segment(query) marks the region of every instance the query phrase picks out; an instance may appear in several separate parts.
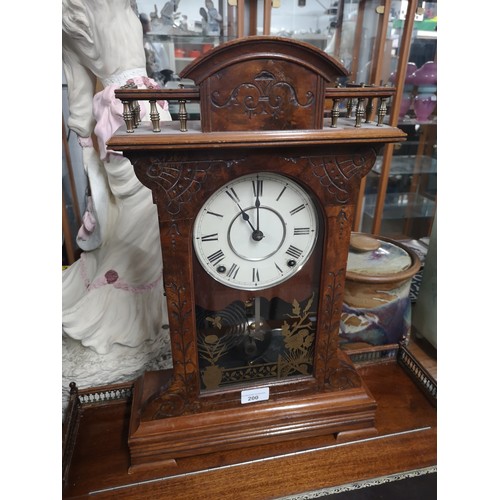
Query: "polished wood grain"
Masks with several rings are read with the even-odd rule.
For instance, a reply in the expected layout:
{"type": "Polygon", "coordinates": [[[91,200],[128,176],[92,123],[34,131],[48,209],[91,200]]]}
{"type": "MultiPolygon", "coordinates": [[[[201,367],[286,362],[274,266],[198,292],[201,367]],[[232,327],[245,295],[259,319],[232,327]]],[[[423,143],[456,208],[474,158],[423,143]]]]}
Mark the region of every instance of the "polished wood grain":
{"type": "Polygon", "coordinates": [[[363,439],[353,436],[346,440],[334,434],[226,452],[210,453],[178,460],[174,473],[167,468],[129,474],[128,467],[130,462],[127,439],[130,411],[130,404],[122,402],[88,405],[83,408],[67,485],[63,492],[63,499],[74,499],[87,497],[141,499],[148,498],[178,500],[212,499],[225,500],[264,500],[430,466],[437,463],[436,437],[437,431],[437,412],[421,391],[394,361],[384,364],[369,365],[358,370],[378,403],[377,420],[378,435],[363,439]]]}
{"type": "Polygon", "coordinates": [[[120,128],[107,143],[110,149],[125,152],[150,150],[159,151],[168,151],[181,150],[187,148],[205,150],[209,148],[216,148],[222,150],[233,148],[252,148],[257,147],[271,150],[281,147],[300,146],[307,145],[311,147],[326,145],[332,147],[338,144],[381,144],[404,141],[407,135],[399,129],[386,126],[380,127],[372,123],[354,131],[352,119],[340,118],[338,127],[334,129],[329,126],[329,120],[324,120],[324,128],[319,132],[307,132],[302,130],[286,131],[279,130],[265,131],[245,131],[233,132],[221,131],[208,134],[202,134],[199,122],[188,122],[188,132],[179,132],[177,122],[162,122],[160,133],[152,133],[150,123],[141,123],[132,135],[127,133],[124,127],[120,128]]]}

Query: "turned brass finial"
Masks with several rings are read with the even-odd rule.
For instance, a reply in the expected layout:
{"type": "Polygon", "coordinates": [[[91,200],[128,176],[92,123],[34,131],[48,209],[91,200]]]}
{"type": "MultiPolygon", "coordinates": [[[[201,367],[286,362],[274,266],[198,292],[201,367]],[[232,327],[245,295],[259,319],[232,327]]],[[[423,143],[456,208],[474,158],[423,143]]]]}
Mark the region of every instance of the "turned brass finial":
{"type": "Polygon", "coordinates": [[[368,123],[372,114],[374,106],[373,107],[373,102],[374,98],[373,97],[369,97],[367,103],[366,108],[365,123],[368,123]]]}
{"type": "Polygon", "coordinates": [[[365,114],[365,108],[364,104],[365,100],[364,98],[358,98],[357,102],[355,120],[355,127],[357,128],[361,127],[361,123],[365,114]]]}
{"type": "MultiPolygon", "coordinates": [[[[182,132],[186,132],[188,131],[187,126],[187,118],[188,118],[186,106],[186,100],[184,99],[179,99],[179,111],[180,131],[182,132]]],[[[179,88],[182,89],[184,88],[184,84],[179,84],[179,88]]]]}
{"type": "Polygon", "coordinates": [[[132,106],[132,111],[134,123],[134,127],[137,128],[141,121],[140,114],[140,104],[138,100],[134,100],[132,106]]]}
{"type": "Polygon", "coordinates": [[[331,123],[330,127],[332,128],[336,128],[337,126],[338,119],[340,115],[340,108],[339,103],[340,105],[340,99],[336,98],[335,97],[332,101],[331,116],[331,123]]]}
{"type": "Polygon", "coordinates": [[[133,133],[134,131],[134,122],[133,113],[131,109],[131,105],[129,101],[123,101],[123,118],[125,122],[126,125],[126,129],[128,133],[133,133]]]}
{"type": "MultiPolygon", "coordinates": [[[[135,126],[134,119],[134,115],[131,102],[127,100],[122,100],[123,110],[123,115],[122,115],[126,125],[126,129],[127,133],[133,133],[135,126]]],[[[120,87],[121,89],[125,89],[129,88],[128,83],[120,87]]]]}
{"type": "Polygon", "coordinates": [[[160,126],[160,116],[158,110],[157,111],[156,100],[154,99],[149,101],[150,103],[150,119],[152,123],[153,128],[153,132],[159,132],[161,131],[160,126]]]}
{"type": "MultiPolygon", "coordinates": [[[[133,128],[137,128],[140,122],[140,105],[138,100],[132,100],[129,104],[129,110],[132,116],[133,124],[133,128]]],[[[136,89],[139,87],[132,81],[128,82],[130,83],[125,84],[123,88],[130,89],[136,89]]]]}
{"type": "Polygon", "coordinates": [[[346,109],[346,117],[349,118],[351,117],[353,106],[353,100],[352,98],[348,98],[346,109]]]}
{"type": "Polygon", "coordinates": [[[377,120],[377,126],[381,126],[383,125],[384,117],[386,116],[387,112],[387,97],[381,97],[381,100],[377,115],[378,119],[377,120]]]}

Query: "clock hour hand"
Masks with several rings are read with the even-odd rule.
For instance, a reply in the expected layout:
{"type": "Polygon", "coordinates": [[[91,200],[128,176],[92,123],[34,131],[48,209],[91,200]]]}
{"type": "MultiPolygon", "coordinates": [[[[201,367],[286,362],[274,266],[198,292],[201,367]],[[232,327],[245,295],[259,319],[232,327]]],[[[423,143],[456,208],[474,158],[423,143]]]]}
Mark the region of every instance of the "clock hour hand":
{"type": "Polygon", "coordinates": [[[252,236],[253,238],[253,234],[257,231],[256,230],[253,225],[250,221],[249,219],[250,219],[249,215],[243,210],[238,202],[236,202],[237,205],[241,213],[242,218],[249,224],[253,232],[252,236]]]}

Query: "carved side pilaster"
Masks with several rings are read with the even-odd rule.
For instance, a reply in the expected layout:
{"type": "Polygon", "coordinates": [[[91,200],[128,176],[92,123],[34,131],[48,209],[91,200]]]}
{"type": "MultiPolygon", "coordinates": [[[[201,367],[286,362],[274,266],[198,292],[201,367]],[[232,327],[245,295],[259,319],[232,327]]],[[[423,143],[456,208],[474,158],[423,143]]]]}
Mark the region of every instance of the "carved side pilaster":
{"type": "Polygon", "coordinates": [[[328,272],[327,286],[325,302],[326,312],[324,318],[327,335],[324,342],[328,345],[323,382],[329,390],[343,390],[361,386],[361,380],[353,366],[339,357],[339,332],[344,293],[346,270],[354,208],[350,206],[341,205],[330,209],[329,226],[329,244],[325,247],[326,261],[338,263],[333,271],[328,272]]]}
{"type": "Polygon", "coordinates": [[[197,412],[200,406],[197,400],[199,389],[198,369],[195,337],[191,317],[193,306],[190,294],[185,287],[172,283],[166,283],[165,287],[169,308],[171,344],[173,364],[173,376],[171,384],[161,396],[153,402],[154,411],[153,419],[160,419],[183,414],[189,414],[197,412]]]}
{"type": "MultiPolygon", "coordinates": [[[[361,179],[370,171],[376,160],[377,149],[373,147],[361,147],[356,154],[348,153],[327,154],[310,156],[286,157],[285,160],[293,163],[300,167],[301,177],[309,186],[314,187],[325,207],[328,243],[324,249],[324,262],[343,263],[347,261],[353,214],[361,179]]],[[[323,270],[323,277],[321,308],[323,321],[320,327],[316,349],[316,378],[320,389],[341,390],[361,386],[361,380],[354,368],[347,362],[339,358],[338,339],[345,281],[346,266],[344,265],[323,270]]]]}
{"type": "Polygon", "coordinates": [[[317,335],[317,342],[315,350],[316,354],[315,374],[321,390],[325,385],[329,383],[329,374],[338,367],[338,359],[337,355],[338,341],[338,331],[339,323],[335,319],[335,312],[338,308],[338,297],[342,295],[342,286],[339,279],[339,273],[342,271],[331,270],[325,273],[321,305],[323,321],[320,326],[321,335],[317,335]]]}

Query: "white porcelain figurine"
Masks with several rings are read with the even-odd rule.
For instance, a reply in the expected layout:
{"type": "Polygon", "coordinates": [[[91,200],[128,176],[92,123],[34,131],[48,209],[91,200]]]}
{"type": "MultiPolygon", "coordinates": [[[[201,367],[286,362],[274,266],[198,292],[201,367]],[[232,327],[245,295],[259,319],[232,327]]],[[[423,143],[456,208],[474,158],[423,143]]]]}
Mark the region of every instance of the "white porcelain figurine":
{"type": "MultiPolygon", "coordinates": [[[[121,102],[114,97],[114,90],[132,80],[139,88],[157,84],[147,77],[141,23],[128,0],[63,0],[63,64],[68,85],[69,111],[68,127],[78,135],[91,194],[83,224],[76,241],[83,251],[80,258],[63,273],[62,325],[63,329],[63,398],[72,380],[81,388],[133,380],[146,368],[168,362],[169,344],[166,309],[162,281],[162,263],[156,206],[152,202],[151,192],[138,181],[129,160],[118,154],[106,150],[105,142],[123,122],[121,102]],[[94,147],[92,136],[94,132],[99,147],[94,147]],[[103,90],[95,93],[98,82],[103,90]]],[[[171,120],[169,111],[159,107],[162,120],[171,120]]]]}

